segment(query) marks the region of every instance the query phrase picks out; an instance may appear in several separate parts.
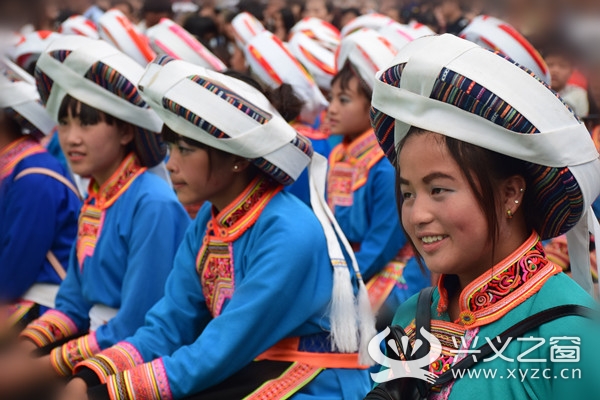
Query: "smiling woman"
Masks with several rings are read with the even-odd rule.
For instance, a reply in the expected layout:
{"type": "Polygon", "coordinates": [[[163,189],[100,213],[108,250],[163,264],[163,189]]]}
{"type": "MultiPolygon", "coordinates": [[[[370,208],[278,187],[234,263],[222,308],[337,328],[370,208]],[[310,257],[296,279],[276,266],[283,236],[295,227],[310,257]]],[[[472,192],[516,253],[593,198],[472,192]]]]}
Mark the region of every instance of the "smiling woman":
{"type": "MultiPolygon", "coordinates": [[[[582,317],[561,315],[553,308],[568,305],[596,307],[593,298],[546,258],[540,241],[573,230],[571,246],[588,262],[588,208],[600,191],[597,177],[600,172],[598,155],[585,127],[559,98],[531,73],[509,60],[451,35],[417,39],[402,49],[393,63],[378,73],[372,101],[371,119],[382,150],[396,166],[400,209],[403,227],[421,260],[433,271],[441,274],[431,297],[411,298],[396,311],[394,323],[402,327],[413,346],[422,327],[427,326],[441,344],[441,353],[428,368],[435,378],[480,351],[480,346],[510,328],[525,327],[522,321],[542,311],[560,320],[546,321],[526,326],[525,335],[542,343],[532,349],[518,333],[503,344],[501,357],[489,357],[471,366],[475,373],[494,371],[519,370],[523,379],[470,379],[470,370],[468,377],[438,381],[419,394],[428,399],[479,399],[482,393],[496,393],[504,399],[585,397],[589,390],[600,391],[595,364],[600,351],[597,341],[598,327],[595,322],[582,317]],[[581,337],[581,356],[571,366],[589,374],[583,381],[558,379],[564,365],[551,356],[551,337],[581,337]],[[549,371],[555,379],[537,380],[527,374],[532,358],[538,370],[549,371]],[[417,302],[432,311],[430,321],[417,322],[425,313],[417,310],[417,302]]],[[[386,397],[396,399],[414,395],[416,387],[396,380],[378,386],[367,398],[380,400],[382,393],[395,393],[386,397]]],[[[581,263],[578,277],[584,289],[591,289],[589,264],[581,263]]]]}

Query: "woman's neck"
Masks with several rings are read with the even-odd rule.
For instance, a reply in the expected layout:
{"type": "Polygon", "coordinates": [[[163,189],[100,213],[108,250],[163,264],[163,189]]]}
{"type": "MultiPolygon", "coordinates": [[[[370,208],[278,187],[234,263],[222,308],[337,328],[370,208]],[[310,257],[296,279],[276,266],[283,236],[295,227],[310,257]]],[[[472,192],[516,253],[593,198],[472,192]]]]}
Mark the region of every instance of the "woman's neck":
{"type": "Polygon", "coordinates": [[[232,184],[228,186],[228,188],[217,196],[213,198],[209,199],[210,203],[214,206],[218,213],[225,208],[235,200],[248,186],[252,181],[254,177],[250,174],[240,174],[237,178],[233,180],[232,184]]]}

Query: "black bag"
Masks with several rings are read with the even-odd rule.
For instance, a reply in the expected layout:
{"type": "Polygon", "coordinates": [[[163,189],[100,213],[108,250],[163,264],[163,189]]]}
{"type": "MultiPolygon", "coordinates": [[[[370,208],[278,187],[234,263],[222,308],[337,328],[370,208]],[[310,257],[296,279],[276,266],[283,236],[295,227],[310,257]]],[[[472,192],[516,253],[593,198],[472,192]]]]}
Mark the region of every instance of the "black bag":
{"type": "MultiPolygon", "coordinates": [[[[455,376],[462,376],[462,371],[466,371],[480,360],[493,353],[491,345],[488,343],[478,348],[479,354],[477,358],[467,357],[458,362],[438,377],[432,385],[422,380],[415,378],[405,378],[393,380],[379,384],[366,396],[364,400],[424,400],[428,398],[432,386],[441,386],[455,379],[455,376]]],[[[396,344],[397,350],[406,360],[418,360],[427,355],[430,349],[429,341],[423,339],[420,331],[423,326],[429,333],[431,329],[431,302],[433,291],[433,286],[422,290],[419,295],[417,305],[417,314],[415,320],[416,338],[422,340],[423,344],[412,357],[412,349],[409,342],[407,352],[403,352],[400,340],[402,336],[407,336],[404,330],[398,326],[390,326],[391,334],[396,344]]],[[[576,315],[592,318],[594,311],[587,307],[571,304],[551,308],[532,315],[507,329],[499,335],[499,343],[502,344],[508,339],[522,336],[529,331],[545,323],[565,316],[576,315]]],[[[394,354],[387,343],[388,354],[394,354]]]]}

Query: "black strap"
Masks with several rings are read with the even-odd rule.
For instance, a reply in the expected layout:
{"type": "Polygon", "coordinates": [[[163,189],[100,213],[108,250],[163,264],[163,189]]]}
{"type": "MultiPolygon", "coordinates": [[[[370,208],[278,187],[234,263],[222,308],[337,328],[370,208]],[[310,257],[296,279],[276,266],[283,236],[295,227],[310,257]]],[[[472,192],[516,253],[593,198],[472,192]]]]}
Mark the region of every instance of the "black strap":
{"type": "MultiPolygon", "coordinates": [[[[497,342],[500,347],[509,338],[521,337],[527,332],[543,324],[565,316],[576,315],[588,318],[592,318],[596,313],[590,308],[583,306],[570,304],[555,307],[544,310],[533,315],[510,327],[500,334],[497,342]]],[[[436,380],[434,385],[443,385],[453,380],[457,376],[462,376],[455,371],[464,371],[469,369],[480,360],[485,358],[493,352],[492,346],[488,342],[486,344],[478,348],[477,358],[470,356],[458,362],[447,371],[440,375],[436,380]]]]}

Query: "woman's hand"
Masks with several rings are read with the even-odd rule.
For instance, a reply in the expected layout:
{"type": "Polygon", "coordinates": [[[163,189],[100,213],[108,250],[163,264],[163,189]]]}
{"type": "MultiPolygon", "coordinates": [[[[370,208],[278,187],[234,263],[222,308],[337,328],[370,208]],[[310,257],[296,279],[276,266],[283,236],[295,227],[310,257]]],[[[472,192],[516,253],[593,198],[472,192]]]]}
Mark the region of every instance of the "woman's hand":
{"type": "Polygon", "coordinates": [[[87,391],[87,385],[84,380],[79,378],[75,378],[70,381],[59,395],[58,400],[88,400],[87,391]]]}

